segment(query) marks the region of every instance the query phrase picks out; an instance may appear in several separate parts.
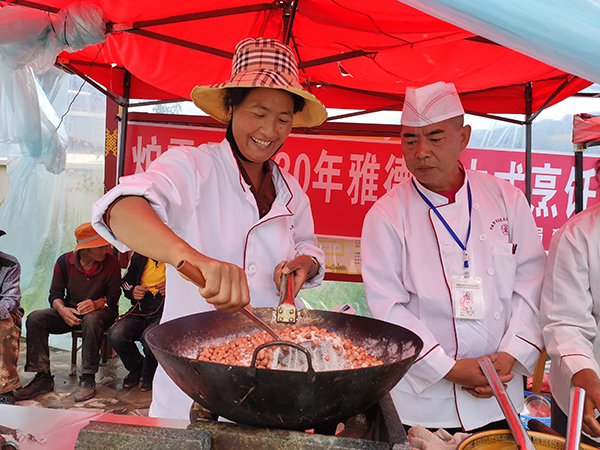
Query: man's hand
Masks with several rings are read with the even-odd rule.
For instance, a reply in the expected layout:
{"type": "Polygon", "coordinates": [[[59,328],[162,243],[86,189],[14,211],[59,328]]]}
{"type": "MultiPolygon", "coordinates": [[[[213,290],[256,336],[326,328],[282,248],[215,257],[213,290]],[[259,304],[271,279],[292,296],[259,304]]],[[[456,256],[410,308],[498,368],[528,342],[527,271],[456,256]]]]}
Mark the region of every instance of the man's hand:
{"type": "MultiPolygon", "coordinates": [[[[496,354],[488,355],[501,380],[505,385],[515,377],[511,372],[516,360],[509,354],[504,352],[500,352],[496,354]]],[[[493,392],[489,383],[485,385],[477,387],[474,390],[477,395],[467,390],[470,393],[480,398],[487,398],[492,396],[493,392]]]]}
{"type": "MultiPolygon", "coordinates": [[[[457,361],[451,370],[446,374],[445,379],[461,386],[461,389],[478,398],[490,398],[493,394],[486,378],[482,371],[476,358],[466,358],[457,361]]],[[[494,365],[502,382],[507,383],[515,376],[510,373],[514,364],[514,358],[506,353],[495,354],[487,355],[494,365]]]]}
{"type": "Polygon", "coordinates": [[[96,304],[93,300],[89,299],[87,299],[77,304],[77,310],[78,314],[83,315],[88,314],[96,310],[96,304]]]}
{"type": "Polygon", "coordinates": [[[134,287],[132,294],[134,300],[140,300],[144,297],[146,292],[148,291],[148,287],[144,285],[138,285],[134,287]]]}
{"type": "Polygon", "coordinates": [[[69,307],[64,306],[61,308],[57,309],[58,313],[62,317],[66,324],[72,327],[77,326],[81,324],[81,319],[80,319],[74,315],[78,314],[77,310],[69,307]]]}
{"type": "Polygon", "coordinates": [[[575,374],[572,379],[573,386],[583,388],[586,392],[582,427],[583,431],[594,437],[600,437],[600,425],[595,415],[594,409],[600,410],[600,380],[594,371],[590,369],[583,369],[575,374]]]}

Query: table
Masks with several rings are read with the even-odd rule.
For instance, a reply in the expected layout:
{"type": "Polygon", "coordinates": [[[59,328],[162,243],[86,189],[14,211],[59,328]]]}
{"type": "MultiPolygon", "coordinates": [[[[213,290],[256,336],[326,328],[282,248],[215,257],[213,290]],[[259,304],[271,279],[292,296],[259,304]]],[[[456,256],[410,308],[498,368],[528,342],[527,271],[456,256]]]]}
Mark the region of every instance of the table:
{"type": "Polygon", "coordinates": [[[19,430],[25,434],[31,434],[38,439],[45,439],[45,445],[29,439],[24,439],[19,442],[19,450],[65,450],[74,449],[79,431],[92,420],[106,422],[133,425],[183,429],[187,427],[190,422],[183,420],[154,418],[129,415],[108,414],[83,411],[53,409],[33,407],[5,405],[0,405],[0,425],[19,430]]]}

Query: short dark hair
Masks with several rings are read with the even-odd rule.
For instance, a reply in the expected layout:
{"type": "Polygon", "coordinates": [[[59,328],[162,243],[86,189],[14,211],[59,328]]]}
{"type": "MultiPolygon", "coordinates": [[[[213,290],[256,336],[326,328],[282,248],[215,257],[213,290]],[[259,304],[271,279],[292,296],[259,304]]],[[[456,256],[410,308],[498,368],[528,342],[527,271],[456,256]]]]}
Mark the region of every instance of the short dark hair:
{"type": "MultiPolygon", "coordinates": [[[[251,88],[239,87],[237,88],[229,88],[225,89],[225,94],[223,99],[223,103],[226,111],[230,111],[233,107],[238,105],[242,103],[247,96],[252,90],[257,88],[251,88]]],[[[292,96],[293,104],[293,114],[300,112],[304,109],[305,103],[305,99],[298,95],[288,91],[283,90],[288,93],[292,96]]]]}
{"type": "Polygon", "coordinates": [[[458,115],[460,116],[456,116],[450,119],[453,126],[457,129],[459,129],[463,127],[464,125],[464,115],[458,115]]]}

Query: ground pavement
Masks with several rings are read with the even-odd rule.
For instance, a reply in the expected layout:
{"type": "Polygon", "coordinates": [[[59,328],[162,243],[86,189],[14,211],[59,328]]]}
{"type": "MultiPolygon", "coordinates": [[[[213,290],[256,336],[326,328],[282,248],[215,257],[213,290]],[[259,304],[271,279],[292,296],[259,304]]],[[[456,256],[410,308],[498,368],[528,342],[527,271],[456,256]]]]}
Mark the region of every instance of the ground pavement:
{"type": "MultiPolygon", "coordinates": [[[[123,388],[123,379],[128,373],[117,354],[109,359],[106,366],[101,365],[96,376],[96,395],[91,399],[84,402],[75,402],[73,398],[78,386],[81,367],[81,353],[79,349],[78,360],[78,376],[69,376],[71,361],[71,352],[50,347],[51,372],[54,376],[55,386],[54,392],[38,396],[30,400],[17,402],[17,405],[93,412],[147,416],[151,401],[152,393],[139,391],[138,386],[128,389],[123,388]]],[[[24,372],[26,353],[25,338],[21,339],[18,371],[23,387],[34,377],[35,373],[24,372]]]]}

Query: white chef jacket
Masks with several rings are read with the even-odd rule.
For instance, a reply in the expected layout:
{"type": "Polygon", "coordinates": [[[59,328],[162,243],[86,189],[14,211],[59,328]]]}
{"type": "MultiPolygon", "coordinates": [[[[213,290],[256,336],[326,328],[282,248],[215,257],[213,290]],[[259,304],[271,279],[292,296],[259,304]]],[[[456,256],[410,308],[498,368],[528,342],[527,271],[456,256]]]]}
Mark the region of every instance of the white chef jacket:
{"type": "MultiPolygon", "coordinates": [[[[463,252],[440,220],[420,196],[410,180],[399,185],[376,202],[365,218],[362,235],[362,273],[368,305],[373,317],[408,328],[420,336],[424,343],[422,352],[407,374],[391,392],[403,424],[414,426],[474,429],[504,418],[495,398],[478,399],[443,378],[458,359],[471,358],[498,352],[506,352],[515,357],[514,378],[506,388],[518,412],[523,408],[523,379],[519,374],[529,375],[533,372],[543,344],[539,320],[539,299],[546,257],[530,209],[522,193],[508,182],[474,171],[466,171],[472,194],[472,229],[467,246],[471,276],[482,278],[485,315],[483,320],[454,320],[449,279],[454,275],[463,275],[463,252]]],[[[456,201],[450,205],[447,198],[426,188],[415,180],[418,188],[436,207],[464,244],[467,234],[469,217],[466,181],[456,195],[456,201]]]]}
{"type": "MultiPolygon", "coordinates": [[[[317,242],[309,200],[295,179],[270,160],[273,179],[277,195],[269,213],[260,220],[257,204],[248,184],[244,181],[229,143],[224,139],[220,144],[207,144],[196,147],[175,147],[156,159],[145,172],[122,178],[119,184],[93,205],[92,225],[101,235],[123,252],[130,250],[113,235],[103,222],[103,214],[112,202],[120,196],[129,195],[143,196],[166,225],[194,248],[208,257],[234,264],[245,270],[250,290],[252,305],[256,307],[275,307],[279,300],[273,274],[275,266],[283,260],[291,260],[301,254],[317,257],[321,265],[319,273],[303,286],[311,288],[320,284],[324,276],[324,255],[317,242]]],[[[200,295],[196,286],[182,278],[172,266],[166,265],[166,297],[161,323],[195,313],[214,310],[200,295]]],[[[179,389],[160,366],[154,378],[153,399],[150,410],[150,416],[189,420],[189,416],[192,400],[179,389]]]]}
{"type": "Polygon", "coordinates": [[[547,350],[552,359],[549,382],[553,398],[564,413],[568,415],[571,381],[574,374],[584,369],[590,369],[600,376],[600,339],[598,339],[598,324],[600,317],[600,204],[597,204],[571,218],[552,238],[541,299],[540,318],[547,350]]]}

